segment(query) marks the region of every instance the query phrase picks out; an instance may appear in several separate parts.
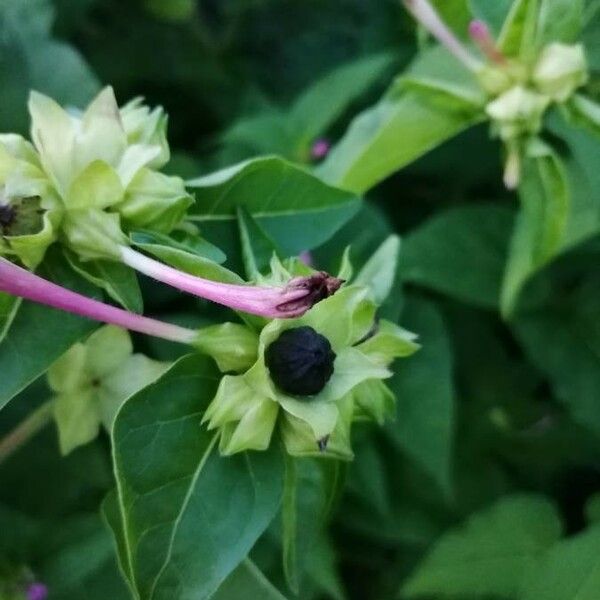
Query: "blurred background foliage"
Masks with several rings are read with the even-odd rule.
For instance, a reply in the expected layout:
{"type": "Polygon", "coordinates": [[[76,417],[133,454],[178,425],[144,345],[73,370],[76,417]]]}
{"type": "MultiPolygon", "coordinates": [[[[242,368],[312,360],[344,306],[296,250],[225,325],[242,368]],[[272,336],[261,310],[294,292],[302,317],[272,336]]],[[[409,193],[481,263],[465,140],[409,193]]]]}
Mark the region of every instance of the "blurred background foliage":
{"type": "MultiPolygon", "coordinates": [[[[421,336],[423,350],[398,366],[392,385],[399,398],[398,418],[383,430],[356,428],[356,460],[349,466],[347,485],[329,528],[307,552],[307,574],[299,598],[369,599],[413,598],[519,598],[517,577],[524,566],[514,556],[536,557],[536,550],[559,539],[561,529],[575,535],[597,518],[600,481],[600,240],[595,238],[558,259],[528,284],[519,313],[507,324],[498,314],[499,290],[517,199],[503,189],[500,153],[483,126],[472,129],[398,173],[370,192],[362,211],[314,254],[317,266],[336,271],[343,249],[350,244],[356,267],[365,262],[386,236],[395,231],[403,237],[396,289],[386,310],[421,336]],[[444,538],[417,573],[414,567],[446,530],[476,513],[479,520],[453,538],[444,538]],[[472,569],[480,584],[468,583],[472,557],[490,555],[490,545],[502,552],[472,569]]],[[[355,113],[375,100],[416,52],[421,39],[398,1],[383,0],[0,0],[0,130],[27,133],[26,97],[32,87],[68,104],[81,107],[104,84],[112,84],[121,103],[140,94],[152,105],[161,103],[169,114],[169,138],[175,155],[168,169],[185,177],[198,176],[257,154],[274,154],[311,166],[311,145],[318,137],[336,142],[355,113]]],[[[0,548],[31,563],[49,584],[54,598],[128,598],[116,570],[110,541],[96,507],[112,484],[107,440],[101,440],[60,460],[54,432],[47,430],[0,471],[0,548]],[[81,563],[82,552],[95,559],[81,563]]],[[[217,310],[145,282],[148,312],[175,321],[198,324],[212,320],[217,310]]],[[[294,597],[284,583],[275,525],[252,553],[255,561],[286,596],[294,597]]],[[[588,2],[586,44],[593,75],[589,88],[600,98],[600,20],[597,2],[588,2]]],[[[0,425],[4,431],[46,396],[40,382],[5,409],[0,425]]],[[[457,31],[465,31],[469,16],[464,0],[439,1],[438,5],[457,31]]],[[[580,161],[594,179],[593,194],[600,194],[598,172],[599,146],[582,144],[580,161]]],[[[595,541],[574,537],[568,550],[576,563],[600,553],[598,535],[595,541]]],[[[137,339],[138,346],[159,359],[174,358],[179,350],[166,343],[137,339]]],[[[535,595],[535,586],[528,598],[566,600],[576,596],[535,595]]]]}

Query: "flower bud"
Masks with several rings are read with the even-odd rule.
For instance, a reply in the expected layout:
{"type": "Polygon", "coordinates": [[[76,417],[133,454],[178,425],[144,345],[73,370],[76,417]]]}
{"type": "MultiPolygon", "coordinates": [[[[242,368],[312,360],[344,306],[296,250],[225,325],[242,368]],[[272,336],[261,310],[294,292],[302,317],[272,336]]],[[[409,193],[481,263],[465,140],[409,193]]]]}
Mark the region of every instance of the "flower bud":
{"type": "Polygon", "coordinates": [[[540,92],[557,102],[565,102],[577,88],[586,83],[588,77],[586,60],[582,44],[570,45],[559,43],[551,43],[544,48],[533,71],[533,81],[540,92]]]}
{"type": "Polygon", "coordinates": [[[510,140],[526,134],[536,133],[540,130],[543,114],[550,102],[550,98],[542,95],[521,85],[515,85],[486,106],[486,112],[494,122],[501,140],[510,140]]]}

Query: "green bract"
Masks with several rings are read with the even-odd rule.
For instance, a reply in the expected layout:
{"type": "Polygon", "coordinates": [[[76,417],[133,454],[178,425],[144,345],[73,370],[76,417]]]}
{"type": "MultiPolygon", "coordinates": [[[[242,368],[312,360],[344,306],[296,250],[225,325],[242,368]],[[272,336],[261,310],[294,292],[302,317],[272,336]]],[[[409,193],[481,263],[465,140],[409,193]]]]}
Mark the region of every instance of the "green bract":
{"type": "MultiPolygon", "coordinates": [[[[350,285],[315,306],[300,319],[272,320],[262,330],[255,342],[257,360],[241,375],[224,375],[214,399],[203,417],[210,429],[220,429],[220,453],[227,455],[249,449],[265,450],[269,445],[277,424],[287,451],[295,456],[316,456],[325,455],[347,459],[352,458],[350,431],[353,419],[367,416],[381,423],[393,407],[393,395],[381,380],[390,376],[389,366],[395,358],[412,354],[418,348],[414,335],[386,321],[375,321],[376,306],[366,287],[350,285]],[[274,384],[265,361],[265,351],[285,330],[308,326],[328,340],[336,356],[333,375],[318,394],[308,397],[296,397],[285,394],[274,384]]],[[[238,336],[247,344],[248,338],[239,327],[238,336]]],[[[249,357],[252,353],[245,349],[244,355],[249,357]]]]}
{"type": "Polygon", "coordinates": [[[61,451],[66,454],[79,446],[87,443],[97,437],[101,424],[110,431],[115,416],[120,406],[129,396],[148,385],[164,372],[168,364],[152,360],[141,354],[134,354],[130,336],[126,331],[113,326],[105,326],[93,333],[86,342],[76,344],[53,365],[48,372],[48,383],[55,394],[54,413],[58,431],[61,451]]]}
{"type": "Polygon", "coordinates": [[[52,99],[32,91],[29,102],[33,146],[18,136],[3,136],[0,142],[0,181],[4,186],[3,195],[9,203],[28,201],[35,197],[40,209],[40,222],[34,229],[39,239],[21,240],[5,239],[4,255],[11,248],[27,266],[35,266],[43,255],[43,250],[59,235],[62,241],[77,253],[81,259],[119,258],[118,246],[127,243],[126,231],[143,228],[168,233],[180,222],[192,200],[180,178],[167,176],[155,170],[163,166],[169,159],[169,150],[165,135],[167,119],[160,107],[151,111],[138,98],[119,110],[112,88],[107,87],[94,99],[83,113],[67,112],[52,99]]]}
{"type": "Polygon", "coordinates": [[[38,157],[32,145],[20,136],[12,134],[0,135],[0,256],[15,256],[29,268],[35,268],[42,259],[46,249],[56,238],[56,231],[61,219],[61,206],[58,197],[54,194],[42,168],[38,157]]]}

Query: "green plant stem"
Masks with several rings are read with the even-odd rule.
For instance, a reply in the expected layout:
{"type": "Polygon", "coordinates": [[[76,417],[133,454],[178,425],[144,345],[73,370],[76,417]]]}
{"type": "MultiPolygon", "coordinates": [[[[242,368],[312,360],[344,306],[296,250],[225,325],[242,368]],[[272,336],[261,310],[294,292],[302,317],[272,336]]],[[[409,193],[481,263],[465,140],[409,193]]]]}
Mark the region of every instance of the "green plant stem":
{"type": "Polygon", "coordinates": [[[5,437],[0,440],[0,464],[2,463],[26,443],[48,424],[52,418],[53,400],[48,400],[31,413],[9,433],[5,437]]]}

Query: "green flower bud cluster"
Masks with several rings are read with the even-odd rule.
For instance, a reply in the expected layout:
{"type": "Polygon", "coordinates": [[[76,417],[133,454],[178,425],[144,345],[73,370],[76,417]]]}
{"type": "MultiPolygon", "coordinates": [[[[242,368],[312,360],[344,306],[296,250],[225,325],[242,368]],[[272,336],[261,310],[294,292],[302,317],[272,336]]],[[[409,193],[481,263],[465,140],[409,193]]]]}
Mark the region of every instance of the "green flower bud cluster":
{"type": "Polygon", "coordinates": [[[32,269],[41,261],[48,246],[58,239],[85,260],[104,258],[119,259],[118,247],[127,243],[126,233],[133,229],[146,229],[168,234],[181,220],[192,200],[180,178],[166,176],[158,171],[170,159],[166,135],[167,118],[161,108],[150,110],[138,98],[119,110],[112,88],[106,87],[83,112],[66,111],[50,98],[33,91],[29,101],[32,144],[19,135],[0,135],[0,255],[15,257],[32,269]]]}
{"type": "Polygon", "coordinates": [[[258,335],[247,326],[230,324],[200,331],[198,339],[205,351],[214,357],[221,370],[225,372],[215,397],[203,417],[209,428],[220,432],[220,451],[224,456],[247,450],[265,450],[270,444],[276,430],[280,436],[288,453],[297,456],[326,456],[351,460],[351,426],[356,419],[371,419],[381,423],[394,411],[394,395],[382,381],[391,375],[389,367],[394,358],[407,356],[418,350],[414,335],[385,320],[376,321],[376,303],[371,299],[369,289],[358,285],[348,285],[329,298],[320,302],[300,318],[270,320],[258,335]],[[240,348],[235,361],[225,364],[224,358],[230,356],[230,348],[240,348]]]}
{"type": "Polygon", "coordinates": [[[578,88],[588,81],[588,69],[582,44],[569,45],[555,42],[545,46],[531,66],[507,58],[504,63],[483,67],[478,74],[481,85],[492,97],[486,107],[486,112],[492,121],[493,132],[506,142],[537,134],[541,130],[543,115],[552,103],[564,103],[569,100],[578,88]]]}

